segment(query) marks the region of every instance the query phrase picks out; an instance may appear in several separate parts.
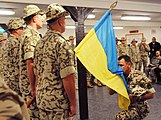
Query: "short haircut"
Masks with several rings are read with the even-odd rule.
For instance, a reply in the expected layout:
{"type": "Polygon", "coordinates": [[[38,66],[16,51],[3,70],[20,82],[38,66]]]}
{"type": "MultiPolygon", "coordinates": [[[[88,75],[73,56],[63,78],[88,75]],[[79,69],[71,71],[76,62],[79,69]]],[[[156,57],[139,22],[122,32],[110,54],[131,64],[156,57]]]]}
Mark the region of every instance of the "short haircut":
{"type": "Polygon", "coordinates": [[[131,58],[127,55],[123,55],[119,57],[118,60],[124,59],[126,63],[130,63],[128,62],[132,63],[131,60],[131,58]]]}
{"type": "Polygon", "coordinates": [[[33,17],[37,15],[36,13],[34,14],[33,14],[25,18],[24,19],[24,20],[26,24],[30,24],[33,17]]]}

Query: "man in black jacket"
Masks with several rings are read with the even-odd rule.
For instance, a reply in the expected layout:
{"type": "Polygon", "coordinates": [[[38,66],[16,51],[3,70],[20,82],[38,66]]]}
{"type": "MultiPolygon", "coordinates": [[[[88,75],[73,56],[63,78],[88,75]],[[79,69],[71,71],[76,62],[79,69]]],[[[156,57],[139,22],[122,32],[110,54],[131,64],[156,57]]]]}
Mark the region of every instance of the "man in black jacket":
{"type": "Polygon", "coordinates": [[[151,59],[155,56],[156,51],[160,50],[161,46],[159,42],[157,42],[155,36],[154,38],[153,36],[152,41],[153,42],[149,43],[150,49],[150,61],[151,63],[151,59]]]}

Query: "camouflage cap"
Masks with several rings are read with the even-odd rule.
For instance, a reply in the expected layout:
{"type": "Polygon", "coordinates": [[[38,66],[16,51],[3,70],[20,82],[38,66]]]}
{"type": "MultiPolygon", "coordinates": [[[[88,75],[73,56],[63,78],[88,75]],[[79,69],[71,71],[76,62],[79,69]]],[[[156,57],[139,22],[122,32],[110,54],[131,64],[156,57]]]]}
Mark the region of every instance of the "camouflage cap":
{"type": "Polygon", "coordinates": [[[13,18],[15,19],[10,19],[8,23],[8,25],[7,25],[9,30],[12,29],[17,29],[23,27],[24,23],[24,21],[22,19],[18,18],[13,18]]]}
{"type": "Polygon", "coordinates": [[[69,36],[69,40],[74,39],[74,36],[69,36]]]}
{"type": "Polygon", "coordinates": [[[134,39],[130,42],[138,42],[136,41],[138,40],[134,39]]]}
{"type": "Polygon", "coordinates": [[[121,41],[126,41],[126,38],[125,37],[121,37],[121,41]]]}
{"type": "Polygon", "coordinates": [[[39,12],[43,10],[40,10],[38,6],[34,5],[28,5],[24,8],[24,12],[23,10],[24,14],[23,19],[29,16],[39,12]]]}
{"type": "Polygon", "coordinates": [[[46,11],[46,21],[48,21],[52,19],[59,18],[62,16],[66,16],[70,14],[62,7],[62,6],[58,4],[53,3],[49,5],[46,11]]]}

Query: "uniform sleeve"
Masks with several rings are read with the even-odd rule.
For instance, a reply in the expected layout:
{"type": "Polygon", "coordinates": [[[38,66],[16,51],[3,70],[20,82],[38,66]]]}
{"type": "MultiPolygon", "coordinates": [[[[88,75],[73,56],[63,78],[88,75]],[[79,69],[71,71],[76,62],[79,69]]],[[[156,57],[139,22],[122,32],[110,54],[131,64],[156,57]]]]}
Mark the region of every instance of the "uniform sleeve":
{"type": "Polygon", "coordinates": [[[23,99],[14,92],[7,87],[4,83],[0,82],[0,92],[1,90],[0,95],[0,119],[11,120],[11,119],[22,120],[26,119],[29,120],[29,115],[28,114],[27,109],[23,110],[21,109],[25,109],[21,107],[26,105],[25,104],[25,103],[23,99]],[[23,115],[24,111],[26,111],[25,116],[24,113],[23,115]],[[28,117],[26,117],[27,115],[28,117]]]}
{"type": "Polygon", "coordinates": [[[34,57],[34,49],[36,45],[38,40],[40,39],[38,35],[35,33],[33,32],[35,31],[30,30],[26,30],[23,34],[22,32],[21,38],[21,42],[22,48],[24,52],[24,60],[26,60],[34,57]]]}
{"type": "Polygon", "coordinates": [[[146,91],[151,93],[155,93],[155,89],[153,87],[151,83],[151,80],[147,77],[145,73],[143,73],[143,77],[146,83],[145,86],[146,91]]]}
{"type": "Polygon", "coordinates": [[[63,78],[71,74],[75,73],[74,63],[72,59],[72,53],[70,49],[69,50],[69,46],[65,40],[64,43],[63,41],[59,47],[58,54],[58,59],[60,66],[60,74],[61,78],[63,78]]]}

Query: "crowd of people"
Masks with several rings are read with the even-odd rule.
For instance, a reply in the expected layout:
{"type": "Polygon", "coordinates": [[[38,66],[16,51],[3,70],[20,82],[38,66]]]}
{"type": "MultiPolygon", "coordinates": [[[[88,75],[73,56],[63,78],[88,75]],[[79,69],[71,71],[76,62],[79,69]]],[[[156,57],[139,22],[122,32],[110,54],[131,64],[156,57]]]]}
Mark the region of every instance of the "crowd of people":
{"type": "MultiPolygon", "coordinates": [[[[49,5],[45,11],[40,9],[37,5],[27,5],[24,9],[24,15],[19,18],[15,18],[8,21],[8,38],[0,34],[0,40],[1,54],[0,58],[1,62],[0,77],[1,77],[0,84],[0,90],[4,93],[0,95],[0,103],[1,101],[0,111],[4,109],[6,113],[0,112],[0,118],[6,119],[29,120],[70,120],[76,113],[76,89],[78,89],[77,81],[77,65],[75,56],[73,51],[75,47],[74,42],[74,37],[71,35],[67,41],[62,34],[65,32],[65,16],[70,15],[61,5],[53,3],[49,5]],[[47,31],[43,37],[37,30],[41,29],[45,20],[47,23],[47,31]]],[[[129,116],[129,119],[143,119],[149,112],[149,108],[146,100],[153,98],[155,91],[151,84],[151,81],[161,83],[161,70],[160,43],[156,42],[156,38],[154,36],[151,43],[147,45],[145,37],[137,46],[137,40],[134,38],[128,46],[126,40],[123,36],[120,40],[116,39],[116,44],[118,56],[119,64],[123,69],[125,77],[131,91],[129,95],[131,102],[129,107],[129,111],[122,111],[115,116],[117,120],[125,119],[129,116]],[[143,70],[147,75],[147,77],[140,71],[143,65],[143,70]],[[122,44],[117,44],[119,40],[122,44]],[[150,57],[150,62],[148,62],[148,57],[150,57]]],[[[94,76],[87,71],[88,76],[87,87],[92,88],[94,84],[98,86],[104,86],[100,81],[96,80],[94,76]]],[[[112,89],[108,89],[111,95],[115,93],[112,89]]]]}
{"type": "Polygon", "coordinates": [[[38,6],[34,5],[27,5],[24,9],[23,13],[24,15],[19,18],[10,19],[7,25],[8,29],[7,31],[8,37],[3,36],[5,35],[0,35],[1,59],[1,78],[0,87],[1,91],[0,100],[1,104],[0,109],[0,118],[6,119],[27,120],[70,120],[76,113],[76,100],[74,74],[76,73],[74,63],[72,56],[74,56],[69,44],[62,34],[65,30],[65,16],[70,15],[61,5],[53,3],[48,6],[46,10],[41,10],[38,6]],[[44,37],[37,31],[42,28],[45,21],[47,22],[47,30],[44,37]]]}
{"type": "Polygon", "coordinates": [[[156,83],[161,84],[161,66],[161,58],[160,54],[161,50],[161,46],[159,42],[157,42],[155,37],[152,37],[152,42],[148,43],[146,43],[146,38],[142,38],[142,40],[138,43],[137,44],[138,40],[136,39],[131,40],[131,44],[127,44],[127,41],[125,37],[122,37],[121,40],[116,39],[117,53],[118,57],[123,55],[127,55],[130,56],[132,63],[132,68],[135,70],[143,71],[149,77],[152,82],[156,83]],[[122,44],[118,44],[118,41],[122,42],[120,43],[122,44]]]}

